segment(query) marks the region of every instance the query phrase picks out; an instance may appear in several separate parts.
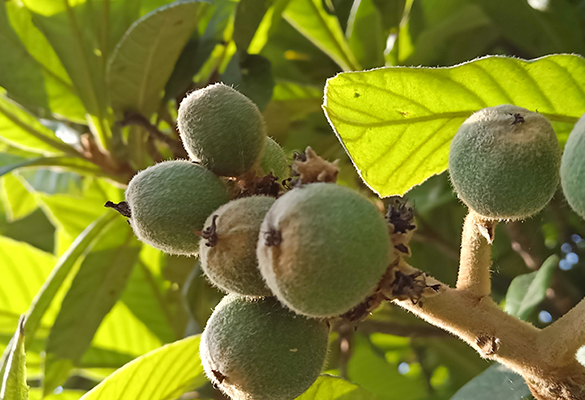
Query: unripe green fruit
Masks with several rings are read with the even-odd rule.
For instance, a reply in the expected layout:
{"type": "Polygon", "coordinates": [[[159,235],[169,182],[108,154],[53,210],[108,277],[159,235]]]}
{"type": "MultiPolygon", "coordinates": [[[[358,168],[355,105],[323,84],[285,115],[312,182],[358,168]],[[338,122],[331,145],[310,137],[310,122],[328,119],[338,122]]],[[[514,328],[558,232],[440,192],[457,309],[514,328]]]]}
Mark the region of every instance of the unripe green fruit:
{"type": "Polygon", "coordinates": [[[274,202],[275,198],[264,196],[253,196],[232,201],[222,206],[209,217],[205,224],[205,231],[214,231],[214,236],[209,239],[200,241],[200,257],[202,269],[213,284],[225,291],[247,296],[272,296],[271,292],[266,285],[259,271],[256,250],[261,224],[266,214],[274,202]]]}
{"type": "Polygon", "coordinates": [[[288,178],[290,175],[290,169],[286,154],[280,145],[270,137],[267,136],[261,160],[261,168],[266,175],[272,172],[274,176],[278,177],[280,180],[288,178]]]}
{"type": "Polygon", "coordinates": [[[449,156],[449,169],[452,182],[461,200],[481,216],[491,219],[520,219],[528,217],[540,211],[550,200],[555,192],[559,182],[560,151],[557,138],[551,124],[541,115],[513,105],[502,105],[494,107],[482,109],[471,116],[461,125],[451,144],[449,156]]]}
{"type": "Polygon", "coordinates": [[[238,176],[248,171],[258,160],[261,154],[266,136],[262,115],[256,105],[245,96],[232,88],[223,84],[215,84],[191,93],[181,102],[178,114],[178,126],[183,143],[190,156],[197,160],[204,166],[220,176],[238,176]]]}
{"type": "Polygon", "coordinates": [[[585,116],[582,116],[573,129],[567,141],[562,158],[560,174],[561,174],[561,182],[564,194],[572,209],[585,219],[585,116]]]}
{"type": "Polygon", "coordinates": [[[374,205],[355,191],[330,183],[313,183],[291,190],[277,200],[267,214],[262,224],[258,245],[258,257],[260,270],[268,286],[280,301],[299,314],[315,317],[328,317],[340,315],[352,309],[373,293],[389,265],[392,247],[387,223],[374,205]]]}
{"type": "Polygon", "coordinates": [[[126,189],[125,196],[131,211],[130,223],[135,233],[140,240],[169,254],[186,255],[196,254],[199,248],[199,237],[196,232],[201,230],[207,217],[221,205],[230,200],[225,186],[217,176],[201,166],[185,160],[175,160],[160,163],[143,170],[134,176],[126,189]]]}
{"type": "Polygon", "coordinates": [[[325,322],[296,315],[283,307],[277,300],[272,297],[251,301],[245,298],[232,294],[225,297],[215,309],[206,326],[201,338],[200,351],[202,363],[207,376],[221,390],[235,400],[292,400],[307,390],[319,375],[326,357],[329,328],[325,322]]]}

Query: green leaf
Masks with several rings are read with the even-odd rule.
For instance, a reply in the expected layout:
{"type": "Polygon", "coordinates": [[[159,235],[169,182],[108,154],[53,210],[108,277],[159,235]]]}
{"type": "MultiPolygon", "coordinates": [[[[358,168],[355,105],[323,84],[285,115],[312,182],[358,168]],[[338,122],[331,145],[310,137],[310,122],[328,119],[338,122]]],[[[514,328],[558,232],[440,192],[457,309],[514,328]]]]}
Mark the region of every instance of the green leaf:
{"type": "Polygon", "coordinates": [[[104,231],[83,261],[64,299],[47,341],[44,389],[45,393],[49,393],[63,382],[72,367],[78,363],[89,346],[96,331],[104,318],[118,300],[127,282],[140,250],[140,244],[125,219],[119,218],[109,225],[104,231]]]}
{"type": "Polygon", "coordinates": [[[81,398],[85,400],[140,400],[146,398],[150,400],[168,400],[175,399],[191,388],[199,386],[206,381],[203,372],[199,355],[199,348],[200,336],[192,336],[157,349],[133,361],[117,371],[81,398]]]}
{"type": "Polygon", "coordinates": [[[233,29],[234,29],[233,37],[237,47],[240,52],[247,53],[249,45],[252,41],[257,30],[262,21],[264,16],[275,0],[240,0],[237,6],[235,16],[233,29]]]}
{"type": "Polygon", "coordinates": [[[350,48],[345,37],[338,20],[335,16],[329,15],[324,9],[321,0],[290,0],[284,14],[285,19],[301,33],[305,36],[341,67],[344,71],[357,70],[361,69],[350,48]]]}
{"type": "Polygon", "coordinates": [[[0,400],[28,400],[28,388],[26,375],[26,359],[24,334],[25,336],[22,317],[19,326],[11,342],[12,347],[8,356],[6,367],[2,365],[0,379],[0,400]]]}
{"type": "Polygon", "coordinates": [[[82,174],[97,176],[103,176],[104,174],[101,169],[91,162],[79,158],[69,157],[39,157],[35,158],[22,158],[17,162],[11,164],[0,166],[0,176],[4,175],[17,169],[25,167],[40,166],[53,166],[82,174]]]}
{"type": "Polygon", "coordinates": [[[256,30],[247,50],[251,54],[255,54],[260,53],[264,46],[272,35],[276,30],[282,18],[283,11],[285,10],[290,0],[274,0],[270,6],[266,11],[261,21],[256,30]]]}
{"type": "Polygon", "coordinates": [[[361,335],[356,335],[354,339],[354,347],[352,356],[348,363],[347,368],[348,379],[373,393],[383,399],[405,398],[414,399],[422,399],[426,398],[427,394],[423,380],[418,376],[408,376],[400,374],[396,365],[391,365],[387,360],[375,353],[368,339],[361,335]]]}
{"type": "Polygon", "coordinates": [[[93,242],[112,221],[118,217],[116,212],[110,210],[104,214],[85,229],[77,238],[68,250],[59,259],[57,263],[33,300],[27,313],[25,328],[27,332],[27,340],[30,344],[35,336],[44,315],[49,308],[53,300],[77,261],[93,242]]]}
{"type": "Polygon", "coordinates": [[[502,400],[516,400],[520,399],[524,396],[530,395],[530,391],[526,385],[523,378],[502,365],[496,363],[473,379],[456,393],[450,400],[491,400],[495,399],[502,400]]]}
{"type": "Polygon", "coordinates": [[[0,93],[0,140],[18,148],[38,153],[47,154],[60,154],[64,153],[72,155],[79,155],[75,149],[58,139],[50,129],[44,126],[38,121],[36,117],[24,110],[0,93]]]}
{"type": "Polygon", "coordinates": [[[354,73],[342,73],[328,80],[325,90],[324,111],[364,181],[382,197],[404,193],[414,186],[447,168],[450,142],[462,122],[474,112],[483,108],[508,103],[536,110],[551,120],[571,124],[576,122],[585,108],[585,59],[575,55],[553,55],[530,61],[496,56],[488,57],[448,68],[392,67],[354,73]],[[559,87],[567,88],[560,92],[559,87]]]}
{"type": "Polygon", "coordinates": [[[559,262],[559,257],[555,254],[546,259],[541,268],[537,271],[515,277],[511,283],[506,294],[505,307],[506,312],[523,320],[527,320],[535,309],[546,297],[546,292],[550,285],[554,271],[559,262]]]}
{"type": "Polygon", "coordinates": [[[108,121],[112,118],[107,113],[107,100],[104,73],[108,52],[107,28],[108,16],[103,14],[109,9],[108,5],[109,1],[90,1],[80,0],[73,3],[66,1],[22,0],[24,4],[31,13],[33,22],[41,31],[55,51],[63,65],[84,105],[88,115],[86,119],[101,145],[107,149],[111,147],[111,134],[108,121]]]}
{"type": "Polygon", "coordinates": [[[354,2],[351,11],[348,22],[347,35],[350,47],[353,53],[364,69],[383,66],[385,62],[384,57],[387,35],[384,31],[382,25],[382,19],[378,10],[374,3],[374,0],[360,0],[354,2]]]}
{"type": "Polygon", "coordinates": [[[0,6],[0,54],[4,54],[0,59],[0,85],[7,89],[12,98],[25,105],[39,108],[46,115],[52,112],[81,123],[84,119],[84,109],[71,84],[66,76],[61,75],[62,68],[52,49],[43,36],[32,23],[28,10],[14,2],[3,2],[0,6]]]}
{"type": "Polygon", "coordinates": [[[321,375],[307,391],[295,400],[375,400],[379,398],[370,392],[356,385],[338,377],[326,375],[321,375]]]}
{"type": "Polygon", "coordinates": [[[27,188],[17,176],[11,174],[3,177],[1,182],[3,191],[3,196],[6,201],[8,219],[12,221],[20,219],[30,214],[38,207],[36,198],[27,188]]]}
{"type": "Polygon", "coordinates": [[[236,53],[231,60],[222,76],[222,80],[225,84],[233,86],[240,92],[250,99],[257,105],[260,110],[264,110],[268,103],[270,102],[275,84],[274,78],[272,74],[270,61],[262,56],[258,55],[247,55],[240,53],[236,53]]]}
{"type": "Polygon", "coordinates": [[[109,90],[112,107],[117,111],[137,111],[148,118],[158,107],[162,98],[162,92],[184,47],[196,26],[203,8],[200,1],[183,1],[159,8],[136,21],[129,29],[116,48],[108,65],[106,80],[109,90]]]}
{"type": "Polygon", "coordinates": [[[0,235],[19,241],[25,242],[41,250],[49,253],[54,251],[54,239],[55,229],[41,209],[37,208],[34,212],[19,220],[5,224],[0,224],[0,235]]]}
{"type": "Polygon", "coordinates": [[[29,400],[77,400],[82,397],[85,392],[77,390],[65,390],[58,394],[54,394],[42,397],[42,390],[36,389],[31,389],[29,393],[29,400]]]}

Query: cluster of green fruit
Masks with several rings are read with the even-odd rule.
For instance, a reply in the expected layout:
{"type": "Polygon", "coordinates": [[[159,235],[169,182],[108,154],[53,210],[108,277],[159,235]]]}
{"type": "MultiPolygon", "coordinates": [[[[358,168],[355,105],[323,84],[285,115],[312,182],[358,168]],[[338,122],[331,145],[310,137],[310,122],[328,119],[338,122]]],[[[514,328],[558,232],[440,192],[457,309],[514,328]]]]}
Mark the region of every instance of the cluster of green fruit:
{"type": "Polygon", "coordinates": [[[160,163],[138,173],[128,185],[124,207],[129,221],[139,239],[170,254],[199,255],[200,266],[210,281],[228,294],[215,309],[203,332],[200,351],[205,372],[215,385],[234,399],[261,400],[291,400],[306,391],[319,375],[326,359],[329,329],[328,319],[349,312],[375,291],[392,258],[392,246],[387,222],[376,206],[357,193],[333,183],[337,168],[317,157],[309,150],[295,172],[297,183],[289,192],[282,188],[272,197],[240,190],[273,175],[285,176],[290,172],[284,152],[275,142],[266,137],[262,116],[256,106],[244,96],[228,86],[216,84],[192,93],[180,104],[178,126],[185,148],[194,161],[178,160],[160,163]]]}
{"type": "Polygon", "coordinates": [[[560,181],[566,198],[573,209],[585,219],[585,116],[576,124],[567,142],[562,157],[556,134],[548,120],[540,114],[514,105],[501,105],[483,109],[475,113],[462,124],[452,142],[449,157],[449,168],[451,179],[460,199],[471,209],[486,219],[499,220],[516,220],[530,217],[544,208],[556,192],[560,181]]]}

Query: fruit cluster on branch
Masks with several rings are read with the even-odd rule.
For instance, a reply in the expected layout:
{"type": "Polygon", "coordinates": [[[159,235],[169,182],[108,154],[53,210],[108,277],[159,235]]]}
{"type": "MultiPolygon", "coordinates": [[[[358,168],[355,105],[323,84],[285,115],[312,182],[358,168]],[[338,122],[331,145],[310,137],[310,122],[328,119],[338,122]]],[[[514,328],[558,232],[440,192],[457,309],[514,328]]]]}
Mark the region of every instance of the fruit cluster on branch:
{"type": "Polygon", "coordinates": [[[524,376],[537,399],[585,399],[585,369],[573,356],[585,334],[575,332],[570,345],[563,344],[551,351],[542,345],[551,332],[568,337],[557,328],[578,329],[583,313],[573,312],[543,331],[506,314],[490,299],[490,270],[491,246],[497,221],[523,219],[542,209],[551,200],[560,180],[571,205],[585,217],[585,123],[578,123],[562,162],[556,135],[547,120],[539,114],[509,104],[482,110],[468,118],[453,140],[449,160],[451,180],[462,201],[471,208],[465,223],[457,288],[451,288],[409,265],[404,259],[410,255],[409,241],[415,229],[413,210],[401,198],[393,198],[385,218],[375,205],[354,191],[336,184],[338,167],[316,155],[310,148],[294,157],[291,168],[280,145],[266,136],[262,115],[252,101],[228,86],[216,84],[192,93],[180,104],[178,125],[183,143],[191,159],[162,162],[139,173],[129,182],[124,203],[107,205],[125,214],[139,239],[170,254],[198,255],[202,269],[211,283],[228,293],[214,311],[203,332],[200,351],[205,372],[214,385],[234,399],[259,400],[291,400],[303,393],[317,378],[326,359],[329,328],[333,320],[360,321],[383,302],[389,300],[463,339],[484,357],[500,361],[524,376]]]}

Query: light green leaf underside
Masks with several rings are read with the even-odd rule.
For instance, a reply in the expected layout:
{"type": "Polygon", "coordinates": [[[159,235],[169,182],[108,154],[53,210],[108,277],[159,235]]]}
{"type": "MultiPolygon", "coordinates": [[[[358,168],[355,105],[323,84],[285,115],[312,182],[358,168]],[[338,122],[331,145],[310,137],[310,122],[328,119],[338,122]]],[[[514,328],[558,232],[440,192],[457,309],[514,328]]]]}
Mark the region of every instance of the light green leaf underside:
{"type": "Polygon", "coordinates": [[[109,90],[112,107],[117,111],[137,111],[148,117],[156,110],[161,99],[164,87],[185,44],[196,26],[201,5],[199,1],[177,3],[162,7],[146,15],[132,25],[117,46],[108,67],[106,78],[109,90]]]}
{"type": "Polygon", "coordinates": [[[192,387],[196,387],[205,382],[199,354],[199,348],[200,336],[192,336],[157,349],[133,361],[114,373],[81,398],[85,400],[140,400],[148,398],[150,400],[168,400],[175,399],[192,387]]]}
{"type": "Polygon", "coordinates": [[[477,376],[459,390],[450,400],[491,400],[495,399],[502,400],[518,400],[526,396],[530,395],[530,391],[526,385],[524,379],[519,375],[508,369],[502,365],[496,363],[477,376]]]}
{"type": "Polygon", "coordinates": [[[539,112],[551,120],[569,125],[576,122],[585,111],[585,59],[575,55],[555,55],[527,61],[520,59],[492,56],[447,68],[393,67],[353,73],[342,73],[328,80],[325,90],[324,111],[365,182],[382,197],[404,193],[414,186],[447,168],[450,142],[462,122],[474,112],[483,108],[509,103],[539,112]]]}
{"type": "Polygon", "coordinates": [[[546,260],[538,271],[518,276],[512,281],[506,295],[505,306],[505,311],[510,314],[524,320],[528,319],[535,308],[542,301],[546,298],[546,292],[550,284],[555,269],[559,262],[559,256],[553,255],[546,260]]]}
{"type": "Polygon", "coordinates": [[[287,21],[325,53],[345,71],[356,70],[361,69],[352,52],[336,17],[327,13],[323,7],[321,0],[290,0],[286,9],[283,15],[287,21]]]}

